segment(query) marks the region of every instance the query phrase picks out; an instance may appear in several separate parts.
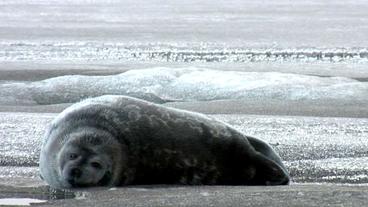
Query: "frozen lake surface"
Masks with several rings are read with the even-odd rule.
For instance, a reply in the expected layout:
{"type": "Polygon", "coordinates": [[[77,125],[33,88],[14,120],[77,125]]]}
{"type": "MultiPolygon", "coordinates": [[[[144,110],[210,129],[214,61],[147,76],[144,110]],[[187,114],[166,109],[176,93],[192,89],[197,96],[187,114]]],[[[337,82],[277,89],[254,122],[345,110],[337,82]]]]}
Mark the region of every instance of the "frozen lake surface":
{"type": "Polygon", "coordinates": [[[14,63],[28,63],[27,68],[40,64],[68,64],[74,68],[76,64],[84,64],[94,68],[100,65],[136,65],[143,62],[158,63],[206,63],[211,62],[232,64],[261,62],[332,63],[362,64],[368,62],[368,54],[366,36],[368,32],[368,17],[367,13],[368,5],[365,1],[346,1],[342,3],[334,0],[325,0],[291,1],[287,0],[273,1],[230,0],[225,3],[221,1],[206,0],[199,2],[191,0],[185,2],[177,0],[170,1],[152,0],[142,2],[131,0],[122,1],[116,0],[102,1],[77,0],[73,1],[9,0],[0,2],[0,61],[14,63]]]}
{"type": "Polygon", "coordinates": [[[302,47],[337,48],[367,47],[366,35],[368,31],[367,2],[362,0],[351,0],[342,2],[334,0],[319,0],[297,1],[282,0],[276,1],[270,0],[262,1],[240,0],[221,1],[205,0],[200,2],[192,0],[184,1],[175,0],[171,1],[159,0],[140,1],[130,0],[121,1],[117,0],[100,1],[82,0],[64,1],[52,0],[48,1],[40,0],[10,0],[0,2],[0,35],[3,40],[19,40],[45,42],[39,45],[46,45],[45,40],[61,42],[61,46],[67,41],[92,41],[134,43],[143,45],[159,43],[166,43],[170,45],[181,45],[206,43],[211,42],[215,44],[237,47],[266,48],[278,47],[283,49],[302,47]]]}
{"type": "Polygon", "coordinates": [[[295,182],[299,183],[314,182],[368,184],[368,118],[368,70],[368,26],[368,2],[360,0],[352,0],[341,2],[335,0],[273,1],[230,0],[225,3],[219,0],[189,1],[174,0],[124,1],[113,0],[105,1],[75,0],[60,1],[54,0],[0,0],[0,179],[4,184],[19,182],[23,185],[28,185],[34,180],[39,180],[37,164],[42,135],[46,126],[59,111],[74,102],[87,97],[105,94],[125,94],[176,107],[204,112],[230,124],[247,134],[264,140],[272,144],[281,155],[295,182]]]}

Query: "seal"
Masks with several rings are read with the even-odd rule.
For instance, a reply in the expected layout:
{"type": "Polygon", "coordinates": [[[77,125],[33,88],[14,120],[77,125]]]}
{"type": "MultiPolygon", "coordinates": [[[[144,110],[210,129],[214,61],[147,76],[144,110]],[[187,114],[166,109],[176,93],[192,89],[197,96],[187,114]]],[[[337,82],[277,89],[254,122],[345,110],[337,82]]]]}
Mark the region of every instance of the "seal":
{"type": "Polygon", "coordinates": [[[60,188],[131,185],[148,184],[227,185],[284,185],[289,183],[290,177],[280,158],[271,146],[262,141],[255,138],[246,136],[225,123],[201,114],[167,107],[131,97],[107,95],[82,101],[66,109],[56,117],[47,129],[41,150],[40,159],[40,173],[42,178],[53,187],[60,188]]]}

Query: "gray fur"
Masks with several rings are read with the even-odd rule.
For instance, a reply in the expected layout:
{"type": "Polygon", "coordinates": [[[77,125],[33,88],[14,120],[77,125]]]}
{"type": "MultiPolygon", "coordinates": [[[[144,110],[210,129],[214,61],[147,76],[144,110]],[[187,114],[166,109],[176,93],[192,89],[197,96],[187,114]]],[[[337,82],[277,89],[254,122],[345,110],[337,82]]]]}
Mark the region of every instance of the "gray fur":
{"type": "Polygon", "coordinates": [[[65,110],[54,120],[46,133],[40,156],[40,166],[41,176],[52,186],[58,188],[84,187],[95,186],[114,186],[140,184],[190,184],[195,185],[204,184],[211,185],[215,184],[228,185],[280,185],[289,183],[289,176],[280,158],[269,145],[257,139],[244,135],[226,124],[201,114],[166,107],[126,96],[104,96],[96,98],[88,99],[72,106],[65,110]]]}

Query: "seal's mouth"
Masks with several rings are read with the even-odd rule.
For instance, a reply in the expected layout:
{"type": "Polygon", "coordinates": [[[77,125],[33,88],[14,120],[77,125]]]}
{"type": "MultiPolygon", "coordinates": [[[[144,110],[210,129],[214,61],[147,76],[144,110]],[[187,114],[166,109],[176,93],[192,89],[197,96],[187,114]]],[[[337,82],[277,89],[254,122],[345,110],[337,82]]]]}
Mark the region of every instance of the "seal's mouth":
{"type": "Polygon", "coordinates": [[[110,182],[112,177],[112,173],[110,171],[106,171],[106,172],[105,174],[97,184],[99,186],[105,186],[109,185],[110,182]]]}
{"type": "Polygon", "coordinates": [[[73,188],[82,188],[91,187],[104,186],[108,186],[110,183],[112,177],[112,173],[109,171],[107,171],[103,177],[95,184],[87,183],[78,183],[73,179],[68,180],[68,182],[72,187],[73,188]]]}

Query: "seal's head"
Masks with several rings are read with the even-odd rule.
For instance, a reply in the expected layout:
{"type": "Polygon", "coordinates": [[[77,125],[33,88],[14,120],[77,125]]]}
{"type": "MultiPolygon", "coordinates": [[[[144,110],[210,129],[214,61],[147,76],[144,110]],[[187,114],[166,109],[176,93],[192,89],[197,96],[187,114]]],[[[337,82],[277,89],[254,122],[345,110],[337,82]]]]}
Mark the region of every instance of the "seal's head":
{"type": "Polygon", "coordinates": [[[126,158],[123,151],[122,146],[110,133],[99,129],[88,127],[84,127],[73,132],[65,134],[63,138],[58,137],[45,143],[41,154],[40,161],[41,177],[52,186],[58,188],[86,187],[99,186],[111,186],[116,185],[122,180],[120,180],[126,158]]]}

